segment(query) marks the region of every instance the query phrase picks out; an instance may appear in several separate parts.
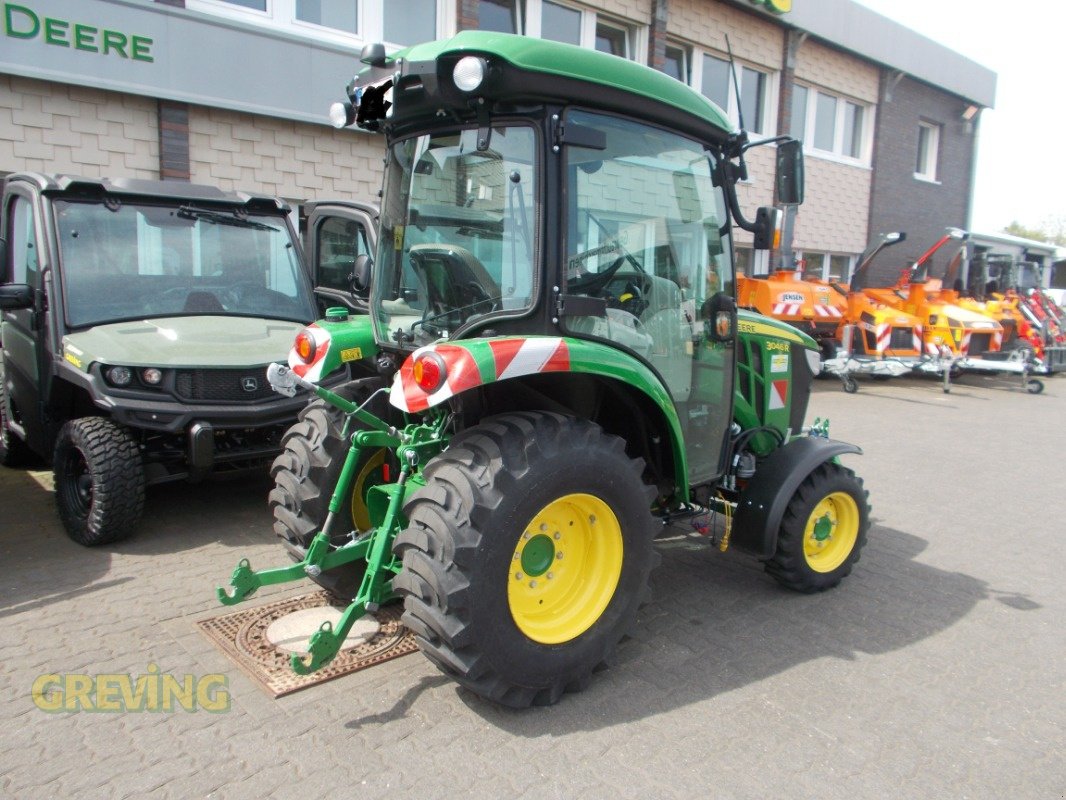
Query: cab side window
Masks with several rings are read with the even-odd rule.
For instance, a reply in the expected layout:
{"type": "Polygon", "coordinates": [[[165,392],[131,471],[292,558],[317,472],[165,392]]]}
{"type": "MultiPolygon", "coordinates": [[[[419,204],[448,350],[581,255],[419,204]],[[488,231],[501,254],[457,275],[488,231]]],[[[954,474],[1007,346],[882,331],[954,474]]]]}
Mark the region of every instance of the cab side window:
{"type": "Polygon", "coordinates": [[[318,260],[316,281],[318,287],[347,291],[350,287],[350,276],[353,272],[355,261],[358,256],[369,252],[365,230],[358,222],[338,217],[328,217],[319,224],[316,231],[318,260]]]}
{"type": "Polygon", "coordinates": [[[39,251],[31,205],[28,199],[16,196],[8,208],[9,254],[5,272],[6,280],[11,283],[38,286],[39,262],[39,251]]]}

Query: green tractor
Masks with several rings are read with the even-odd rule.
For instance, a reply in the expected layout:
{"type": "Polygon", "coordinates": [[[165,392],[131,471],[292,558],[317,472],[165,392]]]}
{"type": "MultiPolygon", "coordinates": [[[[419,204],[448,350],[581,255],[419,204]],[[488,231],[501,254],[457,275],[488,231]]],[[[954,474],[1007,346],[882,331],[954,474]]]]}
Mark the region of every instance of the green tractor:
{"type": "MultiPolygon", "coordinates": [[[[762,208],[753,223],[742,216],[735,189],[749,144],[717,107],[673,78],[613,56],[523,37],[465,31],[451,40],[415,46],[388,58],[379,45],[364,49],[362,70],[332,113],[335,121],[385,133],[387,154],[375,258],[361,256],[353,266],[352,290],[368,299],[365,316],[338,307],[298,335],[287,365],[271,368],[271,385],[284,394],[306,388],[317,396],[286,435],[271,497],[276,529],[296,564],[257,573],[243,560],[218,598],[227,605],[242,601],[260,586],[308,577],[351,602],[335,627],[327,623],[311,637],[308,656],[291,659],[297,673],[313,671],[333,659],[355,620],[390,600],[404,600],[403,621],[435,665],[473,692],[512,708],[547,703],[586,685],[633,623],[658,557],[652,541],[680,516],[717,513],[730,524],[716,527],[716,543],[750,552],[784,586],[806,593],[831,588],[850,572],[868,535],[869,508],[862,482],[836,458],[860,448],[829,439],[824,425],[803,428],[810,385],[820,365],[817,344],[791,327],[736,308],[731,225],[753,231],[757,247],[773,240],[775,212],[762,208]],[[342,367],[361,377],[334,393],[319,383],[342,367]]],[[[794,141],[777,138],[778,196],[784,204],[802,200],[802,157],[794,141]]]]}

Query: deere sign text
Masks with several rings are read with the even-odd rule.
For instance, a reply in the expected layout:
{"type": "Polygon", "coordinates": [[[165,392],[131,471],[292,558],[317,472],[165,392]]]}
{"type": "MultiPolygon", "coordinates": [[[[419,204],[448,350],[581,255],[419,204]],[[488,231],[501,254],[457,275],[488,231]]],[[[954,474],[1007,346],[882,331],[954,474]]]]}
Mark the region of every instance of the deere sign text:
{"type": "Polygon", "coordinates": [[[42,17],[29,7],[12,3],[3,3],[3,23],[6,36],[17,39],[42,39],[46,44],[145,62],[155,62],[151,52],[153,40],[149,37],[103,28],[80,22],[74,22],[51,17],[42,17]]]}

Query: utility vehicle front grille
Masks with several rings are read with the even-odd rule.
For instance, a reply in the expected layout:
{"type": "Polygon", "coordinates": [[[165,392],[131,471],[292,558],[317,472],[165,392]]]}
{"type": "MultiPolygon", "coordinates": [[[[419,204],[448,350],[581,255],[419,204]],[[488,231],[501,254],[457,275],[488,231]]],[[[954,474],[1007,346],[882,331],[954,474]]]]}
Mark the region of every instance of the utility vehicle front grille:
{"type": "Polygon", "coordinates": [[[250,367],[241,369],[211,369],[181,370],[177,371],[175,381],[175,392],[182,399],[195,402],[256,402],[275,396],[267,380],[265,367],[250,367]]]}

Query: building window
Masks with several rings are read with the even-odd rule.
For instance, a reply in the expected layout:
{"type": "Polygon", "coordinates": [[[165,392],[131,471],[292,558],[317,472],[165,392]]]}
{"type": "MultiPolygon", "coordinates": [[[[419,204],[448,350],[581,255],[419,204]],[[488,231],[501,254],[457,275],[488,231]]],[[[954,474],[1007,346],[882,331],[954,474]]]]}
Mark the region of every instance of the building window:
{"type": "Polygon", "coordinates": [[[940,125],[920,121],[918,128],[918,148],[915,174],[916,178],[933,182],[937,181],[937,168],[939,157],[940,125]]]}
{"type": "Polygon", "coordinates": [[[665,50],[665,57],[663,71],[668,75],[684,83],[688,84],[690,80],[689,62],[690,63],[688,50],[683,46],[671,44],[667,44],[665,50]]]}
{"type": "Polygon", "coordinates": [[[751,132],[761,134],[769,133],[772,126],[770,102],[770,74],[752,67],[738,65],[737,79],[740,85],[739,98],[732,77],[729,62],[724,59],[704,53],[699,56],[702,63],[696,74],[699,81],[693,80],[693,87],[722,108],[733,123],[739,125],[742,110],[744,127],[751,132]]]}
{"type": "Polygon", "coordinates": [[[545,0],[542,7],[541,28],[541,38],[574,45],[581,45],[582,14],[579,10],[545,0]]]}
{"type": "Polygon", "coordinates": [[[812,251],[796,251],[794,254],[796,269],[801,272],[802,280],[817,280],[844,283],[849,280],[856,257],[848,254],[841,254],[812,251]]]}
{"type": "Polygon", "coordinates": [[[604,15],[575,3],[553,0],[480,0],[478,7],[479,30],[521,34],[584,47],[626,58],[635,58],[634,54],[642,52],[642,45],[646,45],[642,29],[604,15]]]}
{"type": "MultiPolygon", "coordinates": [[[[454,32],[455,0],[268,0],[184,0],[187,8],[307,35],[323,41],[357,47],[369,42],[382,42],[397,47],[444,37],[454,32]]],[[[488,2],[483,2],[483,6],[493,6],[488,2]]]]}
{"type": "Polygon", "coordinates": [[[437,0],[387,0],[383,5],[383,37],[385,42],[405,46],[433,40],[439,37],[437,0]]]}
{"type": "Polygon", "coordinates": [[[629,34],[625,28],[602,22],[598,22],[596,26],[595,43],[596,50],[623,58],[629,58],[629,34]]]}
{"type": "Polygon", "coordinates": [[[872,128],[868,106],[809,87],[797,85],[793,89],[791,108],[790,135],[804,142],[808,152],[835,157],[848,162],[869,164],[872,128]]]}
{"type": "Polygon", "coordinates": [[[478,25],[480,30],[516,34],[522,33],[522,9],[518,0],[481,0],[478,7],[478,25]]]}
{"type": "Polygon", "coordinates": [[[358,30],[358,3],[347,0],[296,0],[296,18],[299,20],[355,34],[358,30]]]}

